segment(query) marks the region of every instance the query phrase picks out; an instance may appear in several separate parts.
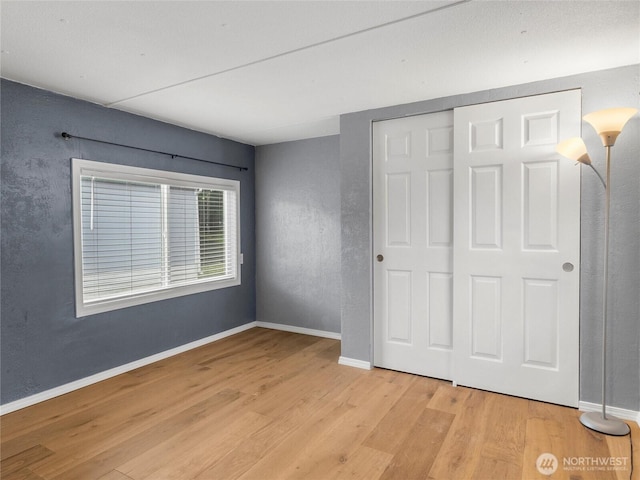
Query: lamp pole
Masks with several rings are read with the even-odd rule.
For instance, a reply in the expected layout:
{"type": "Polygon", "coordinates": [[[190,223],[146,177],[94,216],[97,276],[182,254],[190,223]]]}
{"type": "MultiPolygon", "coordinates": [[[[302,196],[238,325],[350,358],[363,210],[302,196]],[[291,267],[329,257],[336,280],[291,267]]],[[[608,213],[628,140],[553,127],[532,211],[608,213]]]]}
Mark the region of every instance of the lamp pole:
{"type": "Polygon", "coordinates": [[[606,154],[606,162],[605,166],[606,170],[605,199],[604,236],[603,290],[603,308],[602,355],[602,418],[607,421],[606,408],[606,372],[607,340],[608,297],[608,282],[609,276],[608,272],[609,246],[609,227],[610,205],[610,190],[611,186],[610,169],[610,155],[611,145],[605,146],[606,154]]]}
{"type": "Polygon", "coordinates": [[[630,432],[630,428],[626,423],[619,419],[614,417],[607,417],[606,408],[606,386],[607,329],[608,307],[608,284],[609,276],[608,272],[609,242],[609,230],[611,181],[610,164],[610,154],[612,143],[611,139],[605,143],[606,159],[605,207],[604,224],[604,250],[603,277],[602,342],[602,412],[589,412],[581,415],[580,420],[583,425],[591,429],[605,434],[622,436],[626,435],[630,432]]]}

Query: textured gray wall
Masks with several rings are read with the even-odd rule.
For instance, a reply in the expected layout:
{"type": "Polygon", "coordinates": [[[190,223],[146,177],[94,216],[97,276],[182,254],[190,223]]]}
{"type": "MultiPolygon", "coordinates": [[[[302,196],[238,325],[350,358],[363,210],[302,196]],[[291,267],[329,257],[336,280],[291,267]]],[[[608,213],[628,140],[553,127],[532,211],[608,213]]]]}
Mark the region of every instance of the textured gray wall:
{"type": "Polygon", "coordinates": [[[340,333],[340,193],[339,136],[320,138],[262,146],[256,150],[257,320],[340,333]]]}
{"type": "MultiPolygon", "coordinates": [[[[342,288],[341,307],[343,356],[366,361],[371,361],[372,330],[371,169],[371,121],[450,109],[460,106],[577,88],[582,88],[584,113],[615,106],[639,106],[640,66],[634,65],[626,67],[516,86],[343,115],[341,119],[340,153],[341,163],[342,230],[341,234],[342,288]]],[[[609,338],[610,342],[608,404],[633,410],[640,410],[640,243],[640,117],[636,115],[625,128],[612,151],[612,189],[610,279],[611,301],[609,338]]],[[[603,244],[603,190],[596,176],[589,170],[583,169],[582,175],[580,329],[580,401],[601,403],[601,320],[603,244]]],[[[603,173],[604,149],[590,125],[583,123],[583,134],[596,167],[603,173]]]]}
{"type": "Polygon", "coordinates": [[[7,81],[1,80],[1,133],[2,137],[1,202],[1,403],[5,403],[43,391],[255,320],[254,147],[192,131],[7,81]],[[74,287],[71,194],[71,157],[75,157],[200,175],[233,178],[241,181],[241,237],[244,256],[241,286],[228,288],[166,300],[77,319],[74,313],[74,287]],[[58,135],[63,132],[250,167],[247,173],[210,164],[77,140],[63,141],[58,135]]]}

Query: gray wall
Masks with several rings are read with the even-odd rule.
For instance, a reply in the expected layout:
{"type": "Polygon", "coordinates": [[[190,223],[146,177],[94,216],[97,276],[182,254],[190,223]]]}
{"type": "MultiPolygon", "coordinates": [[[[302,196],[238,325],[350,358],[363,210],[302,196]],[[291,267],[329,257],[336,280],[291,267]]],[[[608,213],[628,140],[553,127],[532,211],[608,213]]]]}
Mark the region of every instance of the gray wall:
{"type": "Polygon", "coordinates": [[[257,320],[340,333],[340,191],[339,136],[326,137],[258,147],[256,151],[256,199],[257,277],[257,320]]]}
{"type": "MultiPolygon", "coordinates": [[[[638,90],[640,67],[635,65],[627,67],[510,87],[343,115],[340,139],[342,218],[341,245],[342,279],[341,314],[342,328],[342,356],[371,362],[372,328],[371,172],[371,121],[450,109],[461,106],[582,87],[584,113],[615,106],[639,106],[638,90]]],[[[611,300],[609,341],[610,341],[608,405],[640,411],[640,244],[640,117],[636,115],[627,126],[612,151],[612,188],[610,280],[611,300]]],[[[603,200],[603,190],[593,172],[583,169],[582,176],[580,330],[580,401],[601,403],[601,319],[603,200]]],[[[604,149],[590,125],[583,123],[584,137],[596,167],[603,172],[604,149]]]]}
{"type": "Polygon", "coordinates": [[[1,133],[2,137],[1,202],[1,403],[7,403],[255,320],[254,147],[192,131],[7,81],[1,80],[1,133]],[[70,163],[72,157],[201,175],[241,180],[241,231],[244,256],[241,286],[186,296],[77,319],[74,313],[74,287],[70,163]],[[58,135],[63,132],[250,167],[247,173],[210,164],[77,140],[63,141],[58,135]]]}

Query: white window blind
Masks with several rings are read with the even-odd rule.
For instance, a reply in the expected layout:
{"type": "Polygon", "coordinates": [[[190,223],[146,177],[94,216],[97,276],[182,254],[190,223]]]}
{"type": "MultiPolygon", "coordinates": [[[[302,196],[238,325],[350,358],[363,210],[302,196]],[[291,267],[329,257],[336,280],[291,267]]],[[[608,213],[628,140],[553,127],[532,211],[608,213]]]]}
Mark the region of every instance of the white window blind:
{"type": "Polygon", "coordinates": [[[239,284],[239,228],[238,209],[239,183],[234,181],[113,165],[74,159],[74,218],[76,230],[76,304],[78,316],[218,288],[239,284]]]}

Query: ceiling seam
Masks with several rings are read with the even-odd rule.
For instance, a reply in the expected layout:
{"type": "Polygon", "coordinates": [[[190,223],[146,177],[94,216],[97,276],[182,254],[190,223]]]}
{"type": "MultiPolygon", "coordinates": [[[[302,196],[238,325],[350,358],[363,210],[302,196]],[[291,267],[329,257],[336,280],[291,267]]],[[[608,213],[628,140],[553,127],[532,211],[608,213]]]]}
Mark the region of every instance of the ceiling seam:
{"type": "Polygon", "coordinates": [[[169,85],[144,92],[131,96],[104,104],[105,107],[112,107],[121,103],[192,83],[263,63],[297,53],[339,41],[379,29],[411,20],[470,2],[473,0],[459,0],[459,1],[398,19],[335,37],[274,55],[216,72],[204,75],[169,85]]]}

